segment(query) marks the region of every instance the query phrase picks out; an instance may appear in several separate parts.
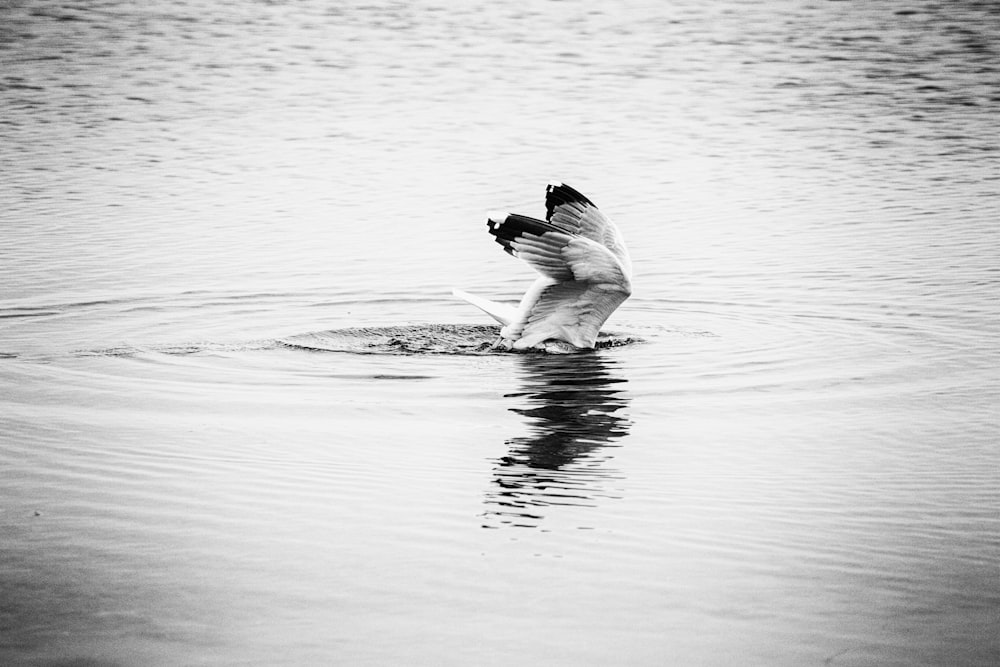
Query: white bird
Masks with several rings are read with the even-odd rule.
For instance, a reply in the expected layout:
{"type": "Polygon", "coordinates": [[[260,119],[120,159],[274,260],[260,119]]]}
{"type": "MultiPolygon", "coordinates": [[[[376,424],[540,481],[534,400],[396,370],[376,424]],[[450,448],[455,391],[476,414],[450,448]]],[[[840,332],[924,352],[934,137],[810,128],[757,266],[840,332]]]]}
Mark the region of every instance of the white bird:
{"type": "Polygon", "coordinates": [[[490,214],[488,222],[489,231],[508,253],[525,261],[541,274],[523,296],[518,307],[490,301],[456,289],[453,293],[484,311],[503,326],[494,348],[521,350],[535,348],[565,352],[567,343],[574,348],[593,348],[601,327],[615,309],[630,296],[632,271],[631,260],[619,230],[589,199],[571,187],[561,183],[548,185],[546,195],[546,221],[509,213],[490,214]]]}

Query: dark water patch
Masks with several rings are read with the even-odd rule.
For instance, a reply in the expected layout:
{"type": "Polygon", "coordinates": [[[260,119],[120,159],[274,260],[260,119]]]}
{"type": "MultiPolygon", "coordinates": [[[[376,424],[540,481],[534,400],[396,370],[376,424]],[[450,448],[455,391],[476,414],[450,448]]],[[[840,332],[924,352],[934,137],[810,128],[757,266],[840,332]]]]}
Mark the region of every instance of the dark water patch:
{"type": "Polygon", "coordinates": [[[78,350],[73,352],[74,356],[86,357],[90,356],[119,357],[126,357],[136,355],[144,351],[142,348],[129,346],[116,346],[118,347],[103,348],[91,350],[78,350]]]}
{"type": "Polygon", "coordinates": [[[19,308],[6,311],[0,311],[0,319],[27,318],[52,316],[61,314],[61,312],[52,310],[40,309],[19,308]]]}
{"type": "Polygon", "coordinates": [[[86,350],[77,350],[73,352],[73,356],[84,357],[132,357],[144,354],[159,354],[173,356],[184,356],[207,352],[241,352],[273,349],[281,344],[277,342],[266,340],[235,343],[198,342],[179,344],[141,346],[124,345],[86,350]]]}
{"type": "MultiPolygon", "coordinates": [[[[415,355],[419,354],[476,355],[505,354],[505,350],[496,350],[491,347],[499,335],[500,327],[487,325],[463,325],[431,324],[379,327],[361,327],[340,329],[294,336],[276,341],[281,345],[292,348],[320,352],[343,352],[361,354],[415,355]]],[[[597,349],[623,346],[640,341],[640,339],[613,333],[602,333],[596,344],[597,349]]],[[[531,350],[527,353],[538,353],[542,351],[531,350]]]]}
{"type": "Polygon", "coordinates": [[[616,481],[622,478],[621,472],[608,466],[617,441],[627,436],[632,423],[627,414],[630,397],[625,390],[628,379],[620,375],[615,360],[603,355],[582,355],[569,365],[556,355],[524,355],[519,358],[521,389],[504,395],[512,404],[509,410],[525,418],[529,433],[506,440],[507,451],[495,461],[492,485],[484,497],[487,506],[482,527],[492,529],[504,526],[529,528],[542,527],[546,516],[554,506],[596,507],[607,501],[623,497],[616,481]]]}

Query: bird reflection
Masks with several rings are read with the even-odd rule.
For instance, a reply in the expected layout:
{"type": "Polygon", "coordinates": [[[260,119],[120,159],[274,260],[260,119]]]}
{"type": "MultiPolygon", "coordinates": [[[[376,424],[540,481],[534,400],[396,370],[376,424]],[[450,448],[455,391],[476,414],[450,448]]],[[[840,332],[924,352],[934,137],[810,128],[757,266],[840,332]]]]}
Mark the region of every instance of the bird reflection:
{"type": "Polygon", "coordinates": [[[600,498],[616,497],[614,490],[608,488],[621,475],[604,465],[611,456],[606,447],[627,434],[630,423],[621,413],[628,404],[622,385],[626,380],[613,374],[614,362],[596,353],[572,355],[523,355],[518,358],[524,390],[505,396],[521,404],[509,410],[524,416],[531,434],[507,440],[508,453],[496,461],[493,484],[487,494],[488,510],[484,527],[495,528],[500,524],[534,527],[544,518],[544,508],[559,505],[595,506],[600,498]]]}

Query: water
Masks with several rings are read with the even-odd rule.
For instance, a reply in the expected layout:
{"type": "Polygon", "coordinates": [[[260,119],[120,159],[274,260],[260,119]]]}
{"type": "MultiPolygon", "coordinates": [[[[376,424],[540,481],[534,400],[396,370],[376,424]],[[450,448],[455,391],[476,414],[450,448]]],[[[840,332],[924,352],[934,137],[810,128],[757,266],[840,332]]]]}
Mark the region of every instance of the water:
{"type": "Polygon", "coordinates": [[[602,3],[335,4],[321,2],[5,2],[0,15],[0,660],[6,664],[543,664],[992,665],[1000,661],[1000,299],[998,106],[1000,14],[992,2],[602,3]],[[448,294],[452,285],[496,299],[517,299],[533,276],[486,235],[485,211],[504,208],[541,216],[546,181],[565,180],[594,200],[621,226],[636,265],[635,294],[608,322],[609,332],[642,341],[569,358],[477,351],[487,320],[448,294]]]}

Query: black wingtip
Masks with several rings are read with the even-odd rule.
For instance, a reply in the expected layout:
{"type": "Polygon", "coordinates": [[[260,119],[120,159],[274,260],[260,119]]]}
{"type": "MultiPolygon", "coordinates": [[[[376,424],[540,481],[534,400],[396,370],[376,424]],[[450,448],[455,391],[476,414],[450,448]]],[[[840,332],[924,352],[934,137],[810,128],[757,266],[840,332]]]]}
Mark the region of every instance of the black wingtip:
{"type": "Polygon", "coordinates": [[[495,237],[495,241],[504,247],[509,254],[516,256],[512,244],[516,240],[526,234],[538,236],[551,232],[563,232],[560,229],[545,221],[517,214],[490,215],[487,221],[489,233],[495,237]]]}
{"type": "Polygon", "coordinates": [[[500,239],[511,241],[525,234],[530,234],[538,236],[551,232],[558,232],[563,231],[545,221],[517,214],[508,214],[502,221],[491,217],[489,221],[490,233],[500,239]]]}
{"type": "Polygon", "coordinates": [[[546,219],[550,219],[556,207],[570,203],[577,203],[596,207],[596,204],[577,190],[563,183],[551,183],[547,186],[546,195],[546,219]]]}
{"type": "Polygon", "coordinates": [[[491,213],[487,219],[487,225],[489,228],[489,233],[495,237],[495,241],[502,246],[507,253],[514,256],[514,251],[510,244],[516,235],[511,235],[505,232],[505,225],[509,215],[505,213],[491,213]]]}

